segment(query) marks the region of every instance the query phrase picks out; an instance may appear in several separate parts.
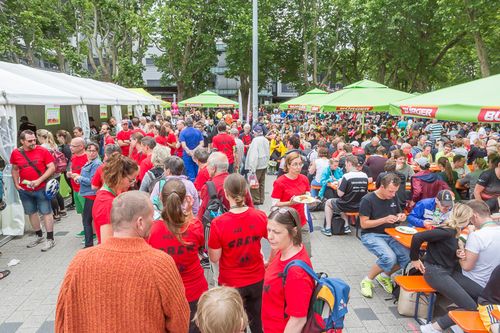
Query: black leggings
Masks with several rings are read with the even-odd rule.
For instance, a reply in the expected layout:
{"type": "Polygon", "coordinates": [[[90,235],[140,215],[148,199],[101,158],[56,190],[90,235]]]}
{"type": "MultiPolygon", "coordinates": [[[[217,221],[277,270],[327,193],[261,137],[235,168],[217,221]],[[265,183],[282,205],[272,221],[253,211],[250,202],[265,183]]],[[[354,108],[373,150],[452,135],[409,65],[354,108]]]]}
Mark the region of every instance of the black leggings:
{"type": "MultiPolygon", "coordinates": [[[[60,211],[65,209],[64,199],[60,193],[58,192],[55,197],[51,200],[52,209],[54,214],[57,215],[59,215],[60,211]]],[[[58,180],[60,184],[61,180],[62,174],[61,174],[58,180]]]]}
{"type": "Polygon", "coordinates": [[[237,289],[243,299],[244,307],[249,319],[249,325],[252,333],[262,333],[262,323],[261,319],[262,301],[263,280],[256,283],[248,286],[242,287],[237,289]]]}
{"type": "Polygon", "coordinates": [[[198,300],[194,300],[196,301],[189,302],[190,313],[189,332],[190,333],[200,333],[200,331],[196,324],[194,323],[193,319],[195,314],[197,310],[197,306],[198,300]]]}
{"type": "MultiPolygon", "coordinates": [[[[425,271],[424,278],[427,283],[441,294],[452,301],[459,307],[464,310],[475,311],[477,308],[477,299],[483,288],[460,272],[450,269],[445,268],[441,266],[429,264],[425,264],[425,271]]],[[[438,324],[443,330],[454,325],[454,323],[451,319],[448,314],[436,319],[438,324]]]]}

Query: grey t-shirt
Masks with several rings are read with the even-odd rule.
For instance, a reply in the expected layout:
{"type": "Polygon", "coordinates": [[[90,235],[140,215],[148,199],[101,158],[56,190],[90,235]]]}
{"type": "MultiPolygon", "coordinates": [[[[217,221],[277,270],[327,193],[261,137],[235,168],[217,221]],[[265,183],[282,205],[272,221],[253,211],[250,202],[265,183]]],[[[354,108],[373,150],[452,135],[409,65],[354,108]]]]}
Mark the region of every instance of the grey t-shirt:
{"type": "Polygon", "coordinates": [[[484,287],[488,281],[492,272],[500,263],[500,226],[494,226],[492,227],[488,226],[481,229],[470,234],[468,237],[465,248],[469,251],[479,255],[474,268],[468,272],[464,270],[463,274],[484,287]]]}

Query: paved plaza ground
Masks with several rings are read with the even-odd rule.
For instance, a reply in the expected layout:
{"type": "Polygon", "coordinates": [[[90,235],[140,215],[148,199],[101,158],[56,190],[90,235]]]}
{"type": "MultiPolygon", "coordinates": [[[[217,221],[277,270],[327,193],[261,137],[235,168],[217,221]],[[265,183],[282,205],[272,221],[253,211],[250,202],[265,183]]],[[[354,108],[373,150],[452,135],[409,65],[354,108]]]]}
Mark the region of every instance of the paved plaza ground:
{"type": "MultiPolygon", "coordinates": [[[[9,261],[14,258],[21,260],[18,265],[10,268],[12,274],[0,282],[0,333],[45,333],[54,331],[55,310],[59,289],[67,267],[76,252],[82,248],[81,239],[74,236],[82,229],[80,216],[74,210],[69,212],[68,217],[55,225],[56,247],[46,253],[42,253],[39,246],[33,249],[26,248],[28,236],[16,238],[0,248],[3,254],[0,258],[0,270],[6,269],[9,261]]],[[[396,305],[386,299],[390,297],[380,286],[376,285],[373,299],[366,299],[359,293],[359,283],[375,260],[354,235],[326,237],[319,232],[324,216],[323,212],[313,213],[315,229],[311,236],[313,254],[312,263],[317,272],[326,272],[331,276],[344,279],[351,287],[349,313],[346,318],[344,332],[351,333],[374,332],[419,332],[418,326],[413,319],[400,316],[397,312],[396,305]]],[[[269,212],[270,198],[274,177],[267,176],[266,187],[267,196],[266,205],[259,207],[269,212]]],[[[268,245],[264,248],[268,252],[268,245]]]]}

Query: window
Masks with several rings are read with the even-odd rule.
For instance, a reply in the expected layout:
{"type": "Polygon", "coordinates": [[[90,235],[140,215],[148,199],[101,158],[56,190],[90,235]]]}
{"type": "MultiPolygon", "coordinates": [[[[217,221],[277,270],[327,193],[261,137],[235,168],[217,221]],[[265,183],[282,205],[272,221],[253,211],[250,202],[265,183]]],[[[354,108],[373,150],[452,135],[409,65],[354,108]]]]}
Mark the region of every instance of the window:
{"type": "Polygon", "coordinates": [[[147,80],[147,86],[150,87],[160,87],[161,85],[160,80],[147,80]]]}
{"type": "Polygon", "coordinates": [[[145,61],[147,66],[152,66],[156,65],[154,63],[154,59],[152,58],[146,58],[145,61]]]}

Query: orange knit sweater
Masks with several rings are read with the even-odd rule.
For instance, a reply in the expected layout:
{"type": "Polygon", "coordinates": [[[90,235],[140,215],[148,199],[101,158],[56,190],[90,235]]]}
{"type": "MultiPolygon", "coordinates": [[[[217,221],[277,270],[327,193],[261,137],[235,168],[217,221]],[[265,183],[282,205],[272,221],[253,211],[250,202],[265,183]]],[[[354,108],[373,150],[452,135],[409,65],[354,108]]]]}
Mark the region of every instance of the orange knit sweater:
{"type": "Polygon", "coordinates": [[[149,333],[162,332],[187,333],[189,324],[189,309],[180,275],[172,258],[164,252],[151,248],[142,238],[111,238],[103,244],[81,251],[75,256],[70,264],[60,290],[56,312],[55,331],[60,333],[129,332],[145,332],[149,333]]]}

